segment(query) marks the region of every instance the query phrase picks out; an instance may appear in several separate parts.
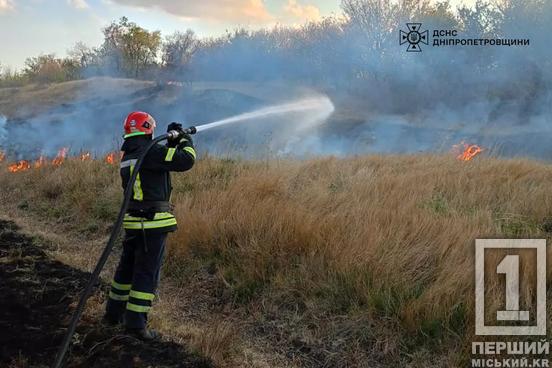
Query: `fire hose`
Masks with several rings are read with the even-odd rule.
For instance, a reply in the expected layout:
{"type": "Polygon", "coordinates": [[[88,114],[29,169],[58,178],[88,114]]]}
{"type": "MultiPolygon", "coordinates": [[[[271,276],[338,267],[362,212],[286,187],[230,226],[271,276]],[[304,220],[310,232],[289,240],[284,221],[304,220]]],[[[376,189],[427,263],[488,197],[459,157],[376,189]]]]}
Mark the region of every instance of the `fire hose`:
{"type": "Polygon", "coordinates": [[[79,320],[84,310],[87,301],[111,252],[120,231],[130,200],[134,184],[145,157],[152,147],[158,143],[165,140],[175,140],[184,134],[195,134],[197,131],[195,127],[191,127],[181,131],[173,130],[152,140],[138,158],[124,192],[124,198],[116,221],[112,230],[108,241],[90,277],[86,286],[81,295],[77,306],[72,316],[63,340],[58,350],[53,368],[61,368],[68,350],[79,320]]]}

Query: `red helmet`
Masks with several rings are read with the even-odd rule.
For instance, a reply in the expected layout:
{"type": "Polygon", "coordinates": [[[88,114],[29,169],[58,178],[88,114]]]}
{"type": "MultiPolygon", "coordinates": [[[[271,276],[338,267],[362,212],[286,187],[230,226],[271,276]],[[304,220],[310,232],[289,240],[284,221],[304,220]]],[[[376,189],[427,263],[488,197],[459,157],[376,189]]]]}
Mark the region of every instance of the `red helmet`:
{"type": "Polygon", "coordinates": [[[152,116],[147,113],[138,111],[130,113],[125,120],[124,125],[124,131],[125,133],[124,138],[127,138],[139,135],[152,135],[156,126],[156,121],[152,116]]]}

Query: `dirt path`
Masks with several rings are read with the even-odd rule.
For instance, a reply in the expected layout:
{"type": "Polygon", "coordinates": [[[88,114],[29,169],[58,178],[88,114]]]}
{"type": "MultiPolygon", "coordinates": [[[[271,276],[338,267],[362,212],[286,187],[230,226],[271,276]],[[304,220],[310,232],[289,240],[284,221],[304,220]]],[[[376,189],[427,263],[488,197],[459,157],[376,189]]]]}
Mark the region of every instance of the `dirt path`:
{"type": "MultiPolygon", "coordinates": [[[[0,367],[48,367],[52,363],[79,293],[83,288],[90,274],[76,269],[49,258],[44,251],[33,244],[33,240],[19,233],[18,229],[13,223],[0,220],[0,367]]],[[[188,354],[183,347],[175,343],[163,341],[151,344],[145,344],[138,340],[123,334],[119,328],[107,328],[99,323],[96,318],[91,318],[85,315],[77,329],[67,367],[210,367],[210,363],[199,357],[188,354]]]]}

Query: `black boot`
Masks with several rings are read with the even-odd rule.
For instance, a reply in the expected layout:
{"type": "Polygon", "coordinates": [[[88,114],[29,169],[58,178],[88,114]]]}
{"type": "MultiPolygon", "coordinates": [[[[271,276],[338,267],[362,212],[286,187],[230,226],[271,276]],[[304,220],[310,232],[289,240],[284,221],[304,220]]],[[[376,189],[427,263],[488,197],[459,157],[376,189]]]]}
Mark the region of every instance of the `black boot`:
{"type": "Polygon", "coordinates": [[[154,330],[145,328],[141,329],[130,329],[126,328],[126,333],[144,341],[152,341],[161,339],[159,333],[154,330]]]}
{"type": "Polygon", "coordinates": [[[123,323],[123,317],[116,317],[106,314],[105,314],[102,320],[102,324],[103,323],[106,325],[111,326],[113,327],[123,323]]]}

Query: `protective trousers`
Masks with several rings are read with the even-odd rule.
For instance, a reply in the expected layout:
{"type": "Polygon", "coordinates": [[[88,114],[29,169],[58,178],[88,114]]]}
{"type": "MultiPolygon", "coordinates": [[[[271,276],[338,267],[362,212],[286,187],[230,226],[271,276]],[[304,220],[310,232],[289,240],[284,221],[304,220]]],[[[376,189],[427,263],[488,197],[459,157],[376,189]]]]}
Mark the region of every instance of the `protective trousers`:
{"type": "Polygon", "coordinates": [[[127,232],[123,244],[123,251],[112,284],[106,309],[106,317],[112,321],[119,321],[124,320],[127,329],[142,329],[146,327],[148,313],[151,309],[156,289],[158,284],[167,235],[169,233],[143,232],[127,232]]]}

